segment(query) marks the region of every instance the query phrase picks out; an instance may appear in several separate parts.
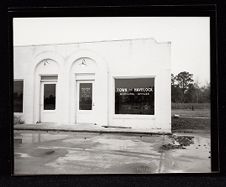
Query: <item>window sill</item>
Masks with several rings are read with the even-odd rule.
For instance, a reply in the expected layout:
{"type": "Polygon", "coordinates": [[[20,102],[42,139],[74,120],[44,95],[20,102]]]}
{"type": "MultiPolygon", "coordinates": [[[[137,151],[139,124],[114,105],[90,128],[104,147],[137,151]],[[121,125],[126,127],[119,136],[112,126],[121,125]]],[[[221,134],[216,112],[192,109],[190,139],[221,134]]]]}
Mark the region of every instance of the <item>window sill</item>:
{"type": "Polygon", "coordinates": [[[113,117],[113,119],[135,119],[133,118],[138,119],[148,119],[155,120],[156,119],[155,115],[139,115],[133,114],[135,115],[127,114],[114,114],[113,117]]]}
{"type": "Polygon", "coordinates": [[[52,113],[57,111],[55,110],[42,110],[42,112],[47,112],[52,113]]]}

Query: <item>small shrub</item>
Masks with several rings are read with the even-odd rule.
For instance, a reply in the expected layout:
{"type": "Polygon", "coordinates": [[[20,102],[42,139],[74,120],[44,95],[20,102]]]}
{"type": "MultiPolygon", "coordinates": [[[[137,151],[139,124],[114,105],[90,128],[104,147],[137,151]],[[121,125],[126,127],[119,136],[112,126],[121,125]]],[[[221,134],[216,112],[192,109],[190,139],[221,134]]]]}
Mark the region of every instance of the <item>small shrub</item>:
{"type": "Polygon", "coordinates": [[[24,124],[24,120],[22,120],[21,116],[15,116],[14,114],[14,124],[24,124]]]}

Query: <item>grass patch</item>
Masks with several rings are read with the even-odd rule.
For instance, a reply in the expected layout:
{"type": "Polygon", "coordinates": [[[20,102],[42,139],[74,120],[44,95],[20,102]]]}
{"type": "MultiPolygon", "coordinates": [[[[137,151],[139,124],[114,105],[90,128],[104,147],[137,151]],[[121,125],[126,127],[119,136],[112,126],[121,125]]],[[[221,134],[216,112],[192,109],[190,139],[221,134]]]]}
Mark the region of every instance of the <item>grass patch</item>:
{"type": "Polygon", "coordinates": [[[183,118],[184,117],[203,117],[210,118],[210,110],[208,109],[198,109],[194,110],[184,109],[175,109],[171,111],[172,115],[175,115],[176,114],[183,118]]]}
{"type": "Polygon", "coordinates": [[[193,109],[191,108],[196,109],[209,109],[210,107],[210,103],[171,103],[171,108],[174,109],[193,109]]]}
{"type": "Polygon", "coordinates": [[[178,130],[187,130],[185,129],[194,130],[205,130],[209,131],[210,129],[210,119],[206,119],[190,118],[172,118],[172,129],[173,131],[178,130]]]}

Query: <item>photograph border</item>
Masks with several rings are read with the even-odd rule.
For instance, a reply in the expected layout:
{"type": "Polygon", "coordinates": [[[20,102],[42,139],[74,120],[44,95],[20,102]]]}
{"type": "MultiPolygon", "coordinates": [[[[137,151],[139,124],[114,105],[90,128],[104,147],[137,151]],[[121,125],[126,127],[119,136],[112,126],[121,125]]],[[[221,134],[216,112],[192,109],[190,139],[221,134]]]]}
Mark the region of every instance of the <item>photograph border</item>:
{"type": "MultiPolygon", "coordinates": [[[[13,27],[12,22],[13,18],[24,17],[22,18],[31,17],[88,17],[92,16],[97,17],[145,17],[167,17],[165,16],[174,17],[195,17],[210,16],[210,66],[211,71],[210,75],[211,87],[211,168],[212,172],[219,172],[219,146],[218,107],[218,72],[216,41],[217,41],[216,30],[216,5],[194,6],[184,6],[180,5],[172,6],[152,6],[105,6],[87,7],[89,6],[81,7],[77,7],[69,8],[71,7],[59,8],[10,8],[8,12],[8,20],[9,42],[8,49],[9,53],[10,77],[10,96],[11,100],[10,117],[10,146],[11,174],[13,175],[14,168],[14,164],[13,159],[14,155],[13,128],[13,113],[12,109],[13,103],[12,99],[13,87],[13,27]]],[[[185,175],[188,173],[177,173],[177,175],[185,175]]],[[[166,175],[171,175],[171,173],[167,173],[166,175]]]]}

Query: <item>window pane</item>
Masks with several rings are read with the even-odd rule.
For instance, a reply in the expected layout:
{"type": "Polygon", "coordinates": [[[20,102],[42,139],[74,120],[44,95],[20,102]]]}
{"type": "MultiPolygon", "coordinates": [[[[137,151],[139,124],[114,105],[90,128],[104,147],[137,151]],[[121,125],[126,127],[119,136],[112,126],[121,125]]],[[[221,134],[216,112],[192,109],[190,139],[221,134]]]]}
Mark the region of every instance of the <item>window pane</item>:
{"type": "Polygon", "coordinates": [[[23,112],[23,81],[14,81],[14,112],[23,112]]]}
{"type": "Polygon", "coordinates": [[[92,110],[92,83],[80,83],[79,98],[79,110],[92,110]]]}
{"type": "Polygon", "coordinates": [[[150,115],[154,115],[154,78],[140,78],[136,79],[116,79],[115,82],[115,114],[131,114],[150,115]]]}
{"type": "Polygon", "coordinates": [[[57,81],[58,77],[59,76],[41,76],[41,81],[57,81]]]}
{"type": "Polygon", "coordinates": [[[56,84],[44,84],[44,110],[55,110],[56,90],[56,84]]]}

